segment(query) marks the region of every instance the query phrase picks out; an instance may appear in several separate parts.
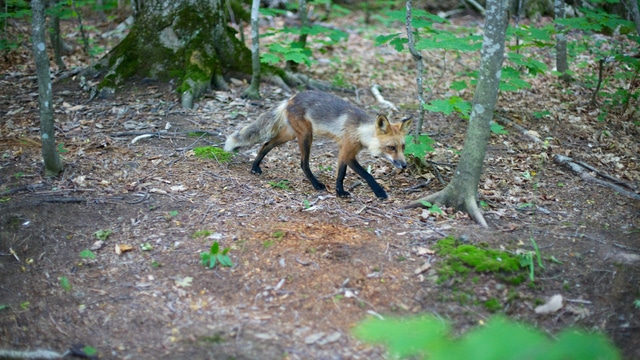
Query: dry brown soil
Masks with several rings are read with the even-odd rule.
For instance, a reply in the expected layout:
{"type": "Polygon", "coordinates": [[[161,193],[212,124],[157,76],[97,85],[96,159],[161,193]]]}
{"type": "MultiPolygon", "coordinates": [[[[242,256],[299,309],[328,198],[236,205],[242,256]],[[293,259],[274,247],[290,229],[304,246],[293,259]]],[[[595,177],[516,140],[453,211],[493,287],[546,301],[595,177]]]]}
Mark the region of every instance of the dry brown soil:
{"type": "MultiPolygon", "coordinates": [[[[503,306],[498,312],[540,327],[551,335],[572,326],[605,332],[629,359],[640,358],[640,311],[633,302],[640,298],[640,203],[604,187],[585,182],[550,159],[555,154],[564,154],[586,162],[637,187],[639,183],[637,127],[616,119],[600,123],[585,109],[588,92],[565,95],[551,80],[530,91],[502,96],[499,106],[502,113],[551,141],[547,148],[532,143],[513,128],[507,135],[492,135],[480,185],[490,229],[482,229],[466,216],[447,209],[446,216],[426,216],[421,209],[403,210],[402,205],[443,187],[428,168],[397,172],[389,165],[364,153],[359,158],[387,190],[391,199],[379,202],[351,171],[345,183],[353,195],[349,200],[334,197],[335,144],[326,139],[315,140],[311,167],[331,191],[316,193],[300,171],[298,151],[293,143],[277,148],[265,160],[261,177],[249,172],[255,148],[243,150],[229,164],[194,157],[190,151],[195,146],[220,145],[226,135],[286,96],[279,89],[265,84],[261,102],[239,99],[244,86],[235,84],[230,93],[211,93],[193,110],[182,110],[171,86],[147,81],[122,89],[115,99],[89,101],[76,79],[55,82],[55,97],[58,141],[64,144],[64,173],[53,179],[43,179],[39,148],[37,92],[33,66],[25,61],[0,76],[0,192],[0,348],[65,350],[74,344],[93,345],[104,359],[384,359],[384,349],[364,344],[351,336],[351,327],[368,316],[433,313],[451,323],[459,335],[493,315],[482,304],[495,297],[503,306]],[[529,249],[533,237],[543,254],[545,269],[535,268],[535,282],[515,286],[504,283],[494,274],[473,274],[466,280],[435,283],[440,259],[428,250],[445,235],[457,236],[468,242],[506,250],[529,249]],[[215,239],[230,250],[233,268],[205,269],[198,258],[215,239]],[[565,298],[563,309],[551,314],[537,315],[533,308],[557,293],[565,298]],[[80,252],[93,246],[98,230],[112,231],[93,259],[81,259],[80,252]],[[169,134],[132,141],[137,134],[165,129],[170,122],[169,134]],[[518,210],[519,204],[538,205],[540,212],[518,210]],[[118,256],[114,249],[117,243],[134,247],[118,256]],[[531,113],[547,109],[553,114],[536,120],[531,113]],[[210,136],[187,136],[189,130],[206,130],[210,136]],[[210,238],[192,236],[199,230],[210,230],[210,238]],[[71,290],[61,288],[60,277],[68,278],[71,290]],[[281,180],[289,180],[286,190],[277,185],[281,180]],[[433,268],[416,273],[427,262],[433,268]],[[153,249],[144,252],[140,245],[149,244],[153,249]]],[[[370,39],[353,33],[353,46],[368,47],[366,60],[376,66],[387,99],[406,108],[416,107],[410,58],[386,48],[374,48],[370,39]]],[[[429,114],[424,129],[433,135],[436,151],[427,158],[439,162],[442,178],[449,180],[462,146],[466,120],[429,114]]],[[[374,113],[379,109],[368,91],[370,68],[351,64],[345,79],[361,88],[359,99],[353,94],[338,94],[374,113]]],[[[351,44],[334,49],[346,61],[351,44]]],[[[318,64],[317,76],[339,70],[318,64]]]]}

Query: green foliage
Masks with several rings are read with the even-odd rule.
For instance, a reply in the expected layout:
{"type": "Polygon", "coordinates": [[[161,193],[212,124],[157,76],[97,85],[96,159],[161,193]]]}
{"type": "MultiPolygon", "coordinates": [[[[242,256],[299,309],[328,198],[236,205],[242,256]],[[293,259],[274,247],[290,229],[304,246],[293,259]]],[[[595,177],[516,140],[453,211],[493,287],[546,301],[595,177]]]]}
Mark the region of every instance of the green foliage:
{"type": "Polygon", "coordinates": [[[277,182],[273,181],[269,181],[268,183],[271,187],[283,189],[281,190],[290,190],[289,184],[290,184],[289,180],[284,179],[277,182]]]}
{"type": "Polygon", "coordinates": [[[491,132],[495,134],[500,135],[508,134],[508,133],[504,128],[503,126],[497,123],[493,122],[492,122],[490,126],[490,128],[491,132]]]}
{"type": "Polygon", "coordinates": [[[206,230],[201,230],[197,231],[192,234],[192,238],[194,238],[207,237],[211,235],[211,232],[212,231],[204,229],[206,230]]]}
{"type": "Polygon", "coordinates": [[[472,330],[457,340],[451,336],[449,326],[436,317],[422,316],[405,319],[387,319],[383,320],[370,318],[359,324],[354,330],[355,336],[367,342],[387,345],[390,354],[397,357],[435,360],[444,359],[473,359],[477,360],[502,359],[537,359],[554,360],[621,359],[618,351],[602,334],[587,334],[574,330],[564,330],[557,336],[557,340],[552,340],[534,328],[516,323],[500,316],[493,316],[485,325],[472,330]]]}
{"type": "Polygon", "coordinates": [[[444,213],[441,208],[440,208],[435,204],[433,204],[427,201],[421,201],[421,205],[428,209],[430,213],[440,214],[440,215],[444,214],[444,213]]]}
{"type": "Polygon", "coordinates": [[[112,234],[112,231],[110,230],[99,230],[94,233],[97,239],[104,241],[112,234]]]}
{"type": "Polygon", "coordinates": [[[222,266],[229,267],[233,266],[233,263],[228,255],[230,248],[228,247],[220,251],[220,246],[218,242],[214,241],[211,246],[210,250],[207,252],[202,252],[200,255],[202,265],[211,269],[215,267],[218,263],[222,266]]]}
{"type": "Polygon", "coordinates": [[[87,249],[80,251],[80,257],[84,259],[95,259],[96,257],[95,253],[88,249],[87,249]]]}
{"type": "Polygon", "coordinates": [[[193,149],[195,156],[202,158],[206,158],[213,159],[221,163],[227,163],[233,158],[233,154],[225,151],[221,148],[212,146],[208,146],[204,147],[197,147],[193,149]]]}
{"type": "Polygon", "coordinates": [[[405,139],[405,153],[412,155],[419,159],[423,159],[426,155],[427,152],[432,152],[435,150],[431,145],[435,142],[427,135],[419,135],[418,140],[420,141],[416,142],[414,140],[414,135],[407,135],[405,139]]]}
{"type": "Polygon", "coordinates": [[[452,96],[446,99],[442,99],[434,100],[425,105],[425,109],[434,112],[439,112],[444,114],[449,115],[454,112],[459,113],[464,119],[468,119],[470,115],[471,109],[471,103],[457,96],[452,96]]]}
{"type": "Polygon", "coordinates": [[[67,277],[59,277],[59,282],[61,287],[66,291],[70,291],[72,288],[72,286],[69,281],[67,277]]]}
{"type": "MultiPolygon", "coordinates": [[[[273,42],[267,46],[267,52],[261,53],[260,55],[262,63],[273,65],[277,64],[283,61],[289,61],[310,66],[314,63],[312,50],[306,44],[302,43],[298,40],[300,36],[305,36],[310,37],[314,44],[324,47],[334,45],[348,38],[348,34],[342,30],[330,28],[320,25],[311,25],[313,26],[295,27],[285,27],[280,30],[271,29],[271,31],[260,36],[265,37],[279,36],[279,40],[273,42]]],[[[260,9],[261,13],[266,14],[279,14],[283,11],[276,9],[260,9]]]]}
{"type": "Polygon", "coordinates": [[[535,251],[526,251],[518,254],[520,262],[520,266],[524,268],[529,268],[529,279],[534,282],[535,279],[535,267],[534,258],[535,256],[538,266],[543,269],[545,268],[542,263],[542,259],[540,251],[535,241],[531,236],[530,240],[535,251]]]}

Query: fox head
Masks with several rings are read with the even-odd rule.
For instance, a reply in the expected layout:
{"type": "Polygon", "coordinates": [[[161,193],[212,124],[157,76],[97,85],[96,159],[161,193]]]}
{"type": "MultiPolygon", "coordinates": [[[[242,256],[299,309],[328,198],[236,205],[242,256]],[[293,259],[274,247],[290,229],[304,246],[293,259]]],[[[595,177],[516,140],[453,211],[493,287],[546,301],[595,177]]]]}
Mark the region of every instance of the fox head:
{"type": "Polygon", "coordinates": [[[405,146],[405,138],[409,131],[412,123],[412,117],[407,118],[398,123],[391,124],[385,115],[378,115],[375,122],[376,136],[379,143],[379,154],[383,155],[388,160],[396,167],[402,169],[407,168],[407,165],[404,154],[405,146]]]}

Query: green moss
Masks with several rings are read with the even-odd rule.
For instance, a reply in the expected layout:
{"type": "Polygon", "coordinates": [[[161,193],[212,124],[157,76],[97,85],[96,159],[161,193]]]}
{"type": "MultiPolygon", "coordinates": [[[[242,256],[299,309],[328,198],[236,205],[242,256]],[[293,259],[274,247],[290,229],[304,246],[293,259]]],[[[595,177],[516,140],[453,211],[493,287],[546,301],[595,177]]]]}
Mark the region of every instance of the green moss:
{"type": "Polygon", "coordinates": [[[197,157],[214,159],[222,163],[229,162],[233,156],[233,154],[227,152],[220,148],[211,146],[205,147],[197,147],[193,149],[194,153],[197,157]]]}
{"type": "MultiPolygon", "coordinates": [[[[503,251],[478,247],[478,246],[467,244],[459,244],[455,238],[451,237],[447,237],[437,242],[433,249],[446,261],[439,271],[439,282],[445,281],[456,276],[466,276],[470,271],[480,272],[503,273],[512,273],[520,270],[520,264],[518,259],[503,251]]],[[[509,277],[509,282],[516,282],[521,283],[524,279],[524,275],[519,274],[514,277],[509,277]]]]}
{"type": "Polygon", "coordinates": [[[494,313],[502,309],[502,305],[498,299],[492,298],[483,303],[484,306],[489,312],[494,313]]]}

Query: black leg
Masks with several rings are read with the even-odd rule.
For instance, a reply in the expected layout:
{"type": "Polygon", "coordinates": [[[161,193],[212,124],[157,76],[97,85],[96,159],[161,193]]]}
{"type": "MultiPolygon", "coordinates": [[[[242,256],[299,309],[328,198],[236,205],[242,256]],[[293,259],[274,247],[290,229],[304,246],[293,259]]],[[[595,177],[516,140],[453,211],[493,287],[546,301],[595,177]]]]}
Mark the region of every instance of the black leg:
{"type": "Polygon", "coordinates": [[[262,146],[257,155],[252,165],[251,172],[255,174],[261,174],[262,172],[261,167],[260,169],[260,164],[264,157],[274,148],[292,139],[289,139],[278,136],[270,140],[262,146]]]}
{"type": "Polygon", "coordinates": [[[304,173],[307,178],[311,183],[315,190],[322,191],[326,190],[326,186],[319,181],[310,170],[309,161],[310,157],[310,153],[313,137],[312,139],[312,134],[308,134],[301,139],[299,137],[299,145],[301,153],[301,167],[304,173]]]}
{"type": "Polygon", "coordinates": [[[354,170],[357,174],[365,180],[373,191],[376,196],[381,199],[385,199],[388,197],[385,191],[375,180],[371,174],[369,174],[355,159],[348,162],[349,167],[354,170]]]}
{"type": "Polygon", "coordinates": [[[347,165],[346,163],[339,163],[338,165],[338,169],[336,183],[336,192],[338,197],[349,197],[350,193],[344,190],[344,186],[343,184],[346,173],[347,165]]]}

